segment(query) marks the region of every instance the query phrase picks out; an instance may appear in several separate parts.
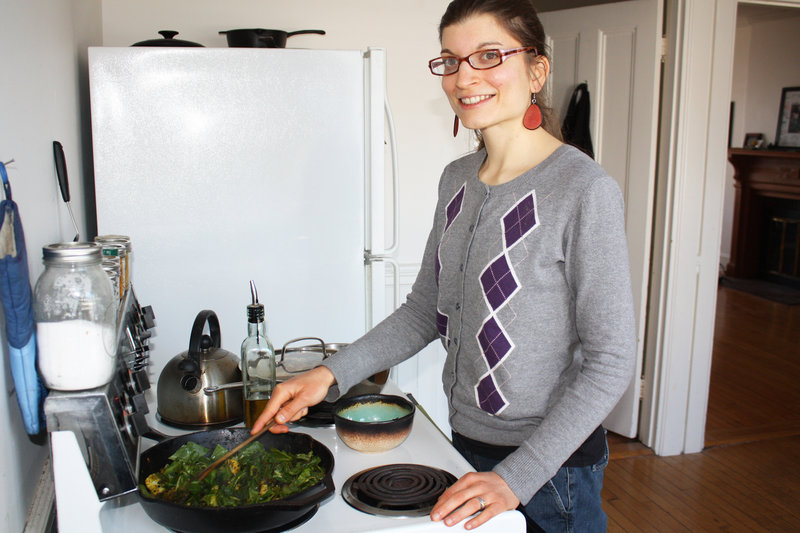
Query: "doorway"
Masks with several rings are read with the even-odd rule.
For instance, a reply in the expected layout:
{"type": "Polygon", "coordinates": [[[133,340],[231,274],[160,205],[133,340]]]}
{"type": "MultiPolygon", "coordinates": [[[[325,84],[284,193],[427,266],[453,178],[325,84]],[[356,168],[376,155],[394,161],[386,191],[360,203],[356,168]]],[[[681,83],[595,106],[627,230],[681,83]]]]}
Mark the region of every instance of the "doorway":
{"type": "MultiPolygon", "coordinates": [[[[705,437],[705,447],[800,434],[800,396],[795,385],[800,374],[800,361],[797,347],[800,343],[800,305],[781,302],[721,286],[718,290],[705,437]]],[[[800,85],[800,70],[793,53],[800,44],[796,29],[800,26],[800,9],[740,3],[738,7],[733,68],[729,148],[742,148],[749,133],[761,135],[764,146],[774,142],[782,87],[800,85]]],[[[733,171],[729,164],[725,193],[720,259],[722,276],[731,252],[734,195],[733,171]]]]}
{"type": "MultiPolygon", "coordinates": [[[[737,2],[664,1],[665,26],[668,30],[662,43],[665,54],[663,92],[661,102],[656,197],[653,225],[652,268],[650,274],[647,338],[638,437],[659,456],[701,452],[704,443],[718,282],[728,126],[737,2]]],[[[771,0],[761,3],[775,6],[800,7],[800,0],[771,0]]],[[[723,242],[730,242],[730,234],[722,236],[723,242]]]]}

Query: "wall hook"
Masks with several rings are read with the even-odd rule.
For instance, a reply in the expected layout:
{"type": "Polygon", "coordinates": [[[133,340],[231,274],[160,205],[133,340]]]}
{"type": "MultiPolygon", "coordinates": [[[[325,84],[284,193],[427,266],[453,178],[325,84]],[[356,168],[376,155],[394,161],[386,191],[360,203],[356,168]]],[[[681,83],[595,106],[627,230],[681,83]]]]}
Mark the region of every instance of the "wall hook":
{"type": "Polygon", "coordinates": [[[3,191],[5,196],[6,200],[12,201],[12,197],[11,188],[6,169],[6,165],[15,162],[12,158],[8,163],[0,163],[0,178],[2,182],[3,191]]]}

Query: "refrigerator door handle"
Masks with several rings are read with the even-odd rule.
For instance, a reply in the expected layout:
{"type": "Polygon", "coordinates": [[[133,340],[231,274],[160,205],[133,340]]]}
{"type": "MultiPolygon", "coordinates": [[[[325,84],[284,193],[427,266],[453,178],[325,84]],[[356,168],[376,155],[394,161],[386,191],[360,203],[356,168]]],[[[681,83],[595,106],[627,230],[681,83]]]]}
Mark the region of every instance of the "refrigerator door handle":
{"type": "Polygon", "coordinates": [[[393,309],[398,308],[400,301],[400,277],[399,264],[393,256],[397,252],[399,240],[399,170],[395,128],[392,114],[388,99],[384,97],[384,109],[388,133],[391,157],[392,179],[392,244],[379,253],[374,253],[370,250],[365,250],[364,255],[365,264],[370,264],[381,261],[391,265],[393,273],[393,309]]]}
{"type": "Polygon", "coordinates": [[[397,309],[400,302],[400,274],[399,263],[391,256],[387,254],[373,254],[369,251],[364,251],[364,258],[365,264],[370,264],[378,262],[384,262],[388,264],[392,267],[393,275],[393,281],[392,285],[393,289],[393,304],[392,309],[397,309]]]}
{"type": "Polygon", "coordinates": [[[387,125],[391,158],[392,178],[392,244],[384,250],[383,255],[391,255],[397,252],[399,241],[399,167],[397,150],[396,135],[393,118],[388,99],[384,98],[384,107],[387,125]]]}

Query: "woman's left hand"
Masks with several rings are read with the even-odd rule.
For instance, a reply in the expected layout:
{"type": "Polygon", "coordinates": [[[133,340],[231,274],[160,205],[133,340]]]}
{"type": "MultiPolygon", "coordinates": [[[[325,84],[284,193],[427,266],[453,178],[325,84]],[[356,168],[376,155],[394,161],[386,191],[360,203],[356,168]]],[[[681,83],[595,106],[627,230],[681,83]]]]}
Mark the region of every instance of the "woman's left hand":
{"type": "Polygon", "coordinates": [[[465,529],[473,529],[483,524],[493,517],[505,511],[516,509],[520,502],[504,480],[497,474],[493,472],[468,472],[442,494],[431,512],[431,519],[436,522],[443,519],[446,526],[453,526],[476,513],[480,513],[464,525],[465,529]]]}

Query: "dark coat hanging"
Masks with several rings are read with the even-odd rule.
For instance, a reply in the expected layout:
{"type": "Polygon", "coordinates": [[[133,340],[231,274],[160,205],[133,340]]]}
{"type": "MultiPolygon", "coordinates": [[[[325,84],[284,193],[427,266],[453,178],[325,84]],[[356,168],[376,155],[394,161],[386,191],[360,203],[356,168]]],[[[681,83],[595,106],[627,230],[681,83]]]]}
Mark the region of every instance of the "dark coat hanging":
{"type": "Polygon", "coordinates": [[[578,85],[573,92],[569,104],[562,126],[562,134],[564,141],[580,149],[594,159],[594,153],[590,130],[590,97],[587,83],[584,82],[578,85]]]}

